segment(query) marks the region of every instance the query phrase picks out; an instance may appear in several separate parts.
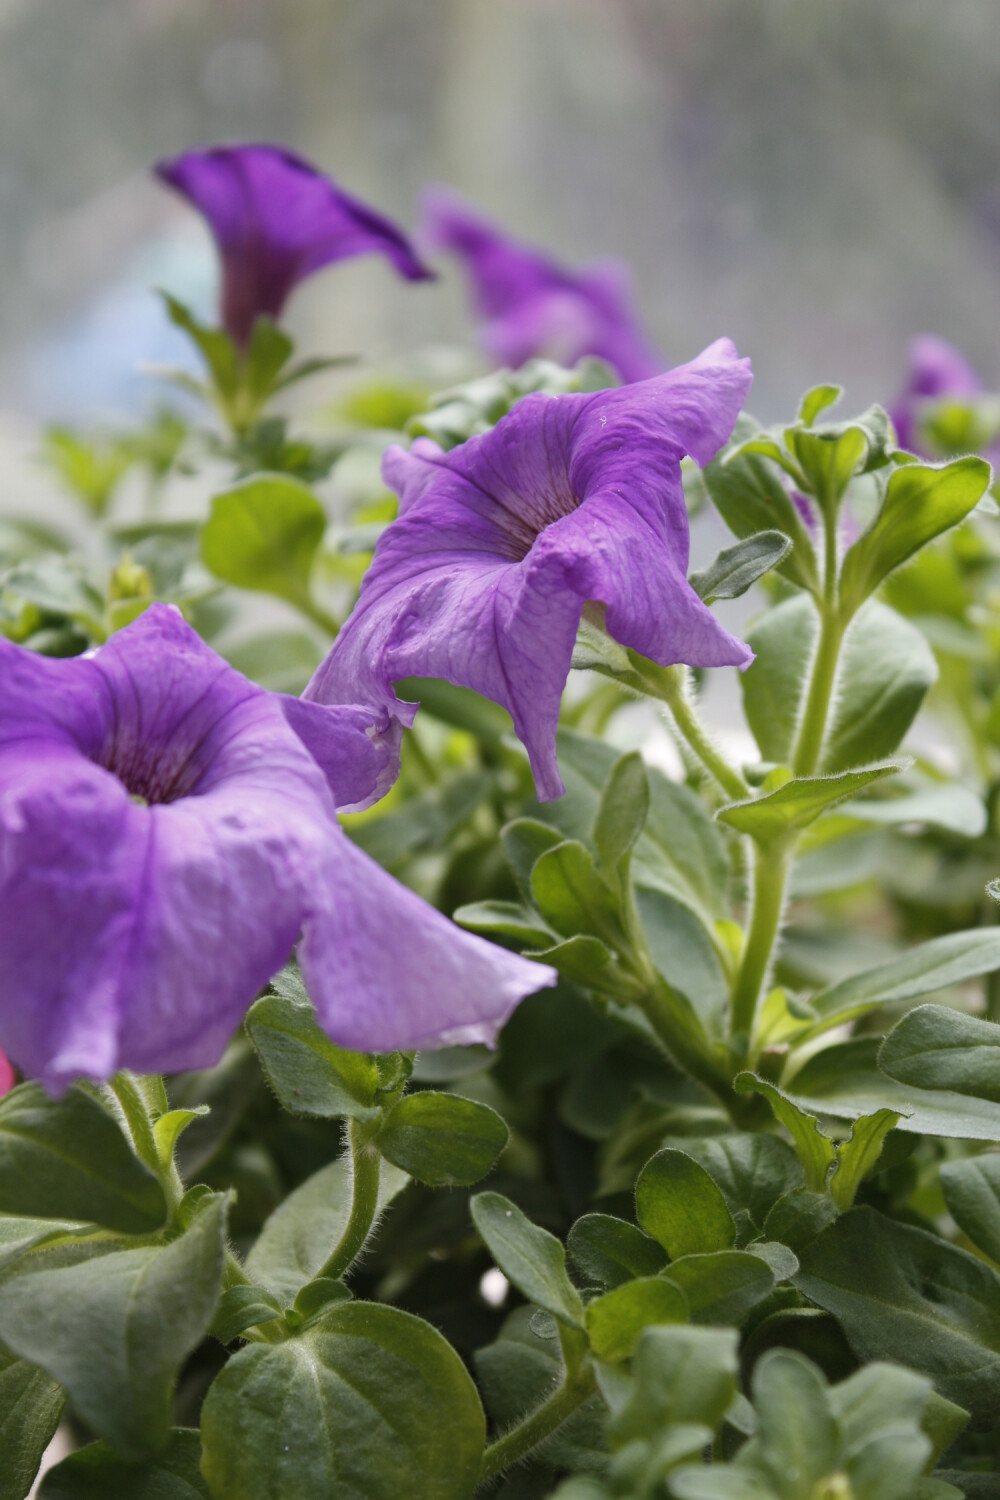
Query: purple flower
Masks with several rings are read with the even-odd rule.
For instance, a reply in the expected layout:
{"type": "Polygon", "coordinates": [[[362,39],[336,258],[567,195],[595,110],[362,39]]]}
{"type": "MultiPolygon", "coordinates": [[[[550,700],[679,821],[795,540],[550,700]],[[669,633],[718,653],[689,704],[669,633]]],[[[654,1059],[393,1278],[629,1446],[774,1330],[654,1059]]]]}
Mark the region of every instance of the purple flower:
{"type": "Polygon", "coordinates": [[[502,364],[517,367],[533,356],[546,355],[569,367],[584,355],[595,355],[609,362],[626,382],[642,380],[662,371],[665,365],[645,341],[629,305],[630,281],[627,267],[618,262],[602,261],[579,273],[564,268],[539,251],[508,236],[455,195],[444,189],[432,189],[424,199],[424,231],[430,247],[450,251],[461,257],[471,281],[475,311],[486,321],[480,335],[485,348],[502,364]]]}
{"type": "Polygon", "coordinates": [[[417,707],[397,700],[391,683],[408,675],[444,678],[479,691],[508,709],[529,755],[540,798],[553,799],[563,792],[555,754],[555,730],[581,613],[587,600],[605,604],[607,629],[613,638],[661,664],[749,665],[750,648],[727,632],[686,581],[689,539],[679,460],[687,453],[704,465],[727,440],[751,382],[750,364],[723,338],[685,366],[644,382],[595,394],[527,395],[493,430],[445,453],[429,439],[416,440],[409,453],[390,447],[384,458],[383,476],[400,494],[400,516],[380,537],[356,607],[304,696],[322,703],[361,702],[408,725],[417,707]]]}
{"type": "Polygon", "coordinates": [[[919,426],[922,406],[926,401],[940,398],[975,396],[983,391],[982,383],[974,369],[955,347],[941,338],[931,335],[921,335],[912,341],[909,352],[909,376],[906,386],[889,412],[900,446],[907,451],[923,454],[919,436],[919,426]]]}
{"type": "Polygon", "coordinates": [[[394,223],[339,188],[332,180],[290,151],[272,145],[258,144],[197,150],[158,163],[154,171],[204,215],[217,242],[222,261],[222,322],[235,342],[244,347],[260,314],[277,319],[295,286],[328,263],[371,252],[386,254],[400,275],[414,281],[434,275],[418,259],[407,237],[394,223]]]}
{"type": "Polygon", "coordinates": [[[299,943],[299,958],[320,1022],[341,1046],[374,1052],[490,1039],[521,997],[555,980],[552,972],[460,931],[367,858],[338,828],[335,806],[363,803],[376,795],[387,748],[370,729],[371,715],[350,707],[340,713],[276,696],[247,681],[200,640],[174,609],[157,604],[88,658],[47,659],[0,639],[0,1041],[22,1070],[58,1091],[79,1075],[103,1080],[119,1068],[166,1072],[213,1065],[255,995],[299,943]]]}

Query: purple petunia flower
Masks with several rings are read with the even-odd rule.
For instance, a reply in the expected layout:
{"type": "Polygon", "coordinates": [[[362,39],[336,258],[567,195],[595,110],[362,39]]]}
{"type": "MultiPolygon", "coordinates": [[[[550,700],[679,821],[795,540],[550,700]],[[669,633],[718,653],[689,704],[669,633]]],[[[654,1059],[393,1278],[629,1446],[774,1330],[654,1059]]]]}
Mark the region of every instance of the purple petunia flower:
{"type": "Polygon", "coordinates": [[[222,314],[224,326],[237,345],[246,346],[258,315],[278,319],[289,295],[299,283],[327,264],[361,254],[380,252],[390,260],[399,274],[413,281],[434,276],[421,262],[404,233],[393,222],[339,188],[333,181],[294,153],[273,145],[255,144],[192,151],[157,164],[156,175],[183,195],[204,215],[218,244],[222,262],[222,314]]]}
{"type": "Polygon", "coordinates": [[[906,386],[889,411],[900,447],[910,452],[924,454],[919,437],[919,422],[923,403],[934,399],[975,396],[982,392],[983,385],[975,370],[958,350],[944,339],[931,335],[921,335],[912,341],[909,352],[909,376],[906,386]]]}
{"type": "Polygon", "coordinates": [[[383,477],[400,495],[400,517],[381,535],[357,605],[304,696],[322,703],[358,701],[409,725],[417,707],[397,700],[391,683],[408,675],[443,678],[479,691],[508,709],[529,755],[540,798],[553,799],[563,792],[555,754],[555,731],[581,613],[587,600],[604,603],[609,634],[660,664],[749,665],[753,652],[723,628],[686,581],[689,541],[679,462],[686,453],[706,464],[728,438],[752,380],[749,363],[723,338],[687,365],[645,382],[594,394],[528,395],[491,431],[447,452],[423,438],[408,452],[391,447],[384,456],[383,477]]]}
{"type": "Polygon", "coordinates": [[[14,1087],[15,1081],[15,1073],[6,1055],[0,1049],[0,1097],[2,1097],[14,1087]]]}
{"type": "Polygon", "coordinates": [[[664,363],[648,345],[629,306],[630,280],[627,266],[613,261],[600,262],[579,273],[562,267],[541,252],[510,237],[457,196],[441,188],[429,190],[424,201],[424,232],[428,245],[460,256],[471,280],[475,310],[486,321],[480,335],[485,348],[502,364],[517,367],[533,356],[546,355],[569,367],[586,354],[607,360],[627,383],[644,379],[663,371],[664,363]]]}
{"type": "Polygon", "coordinates": [[[521,997],[555,980],[554,973],[462,932],[373,863],[339,830],[335,809],[375,797],[387,747],[369,731],[371,716],[354,708],[333,712],[273,694],[249,682],[214,653],[170,606],[156,605],[90,657],[56,661],[0,640],[0,1042],[23,1071],[58,1091],[78,1076],[104,1080],[116,1070],[169,1071],[213,1065],[252,999],[299,943],[300,963],[321,1024],[340,1045],[372,1052],[490,1039],[521,997]]]}

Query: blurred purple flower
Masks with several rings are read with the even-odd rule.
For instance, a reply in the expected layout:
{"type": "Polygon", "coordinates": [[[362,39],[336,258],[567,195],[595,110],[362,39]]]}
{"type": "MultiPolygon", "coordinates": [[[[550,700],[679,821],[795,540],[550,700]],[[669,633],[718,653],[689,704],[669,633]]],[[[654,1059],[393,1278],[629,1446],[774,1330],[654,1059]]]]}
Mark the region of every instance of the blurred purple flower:
{"type": "Polygon", "coordinates": [[[958,350],[944,339],[931,335],[922,335],[912,340],[909,351],[909,373],[906,385],[889,412],[901,448],[925,456],[919,437],[921,408],[925,401],[942,398],[975,396],[982,392],[983,385],[975,370],[958,350]]]}
{"type": "Polygon", "coordinates": [[[6,1055],[0,1049],[0,1097],[2,1097],[13,1088],[15,1081],[15,1073],[6,1055]]]}
{"type": "Polygon", "coordinates": [[[304,695],[321,703],[360,702],[409,726],[417,707],[397,700],[391,684],[408,675],[443,678],[477,690],[507,708],[529,755],[540,798],[553,799],[563,792],[555,752],[555,731],[581,613],[587,600],[604,603],[609,634],[660,664],[749,665],[753,652],[723,628],[686,581],[689,539],[679,460],[687,453],[706,464],[728,439],[751,382],[750,364],[723,338],[687,365],[645,382],[592,394],[528,395],[491,431],[445,453],[426,438],[386,452],[382,473],[400,495],[400,516],[380,537],[356,607],[304,695]]]}
{"type": "Polygon", "coordinates": [[[462,932],[368,859],[339,829],[335,807],[372,800],[389,749],[372,730],[372,715],[352,707],[336,713],[270,693],[243,678],[203,643],[174,609],[158,604],[89,657],[55,661],[0,639],[0,1043],[23,1071],[58,1091],[78,1076],[104,1080],[120,1067],[161,1072],[213,1065],[253,997],[299,944],[300,963],[321,1024],[341,1046],[377,1052],[490,1039],[521,997],[555,980],[553,972],[462,932]]]}
{"type": "Polygon", "coordinates": [[[486,321],[480,336],[485,347],[499,362],[516,368],[533,356],[546,355],[569,367],[584,355],[596,355],[611,364],[626,382],[642,380],[663,371],[664,363],[646,342],[629,305],[630,279],[627,267],[618,262],[600,262],[579,273],[564,268],[539,251],[512,238],[450,191],[440,188],[429,190],[424,199],[424,234],[429,247],[452,252],[462,260],[470,279],[475,310],[486,321]]]}
{"type": "Polygon", "coordinates": [[[421,262],[404,233],[391,221],[340,189],[334,182],[296,154],[273,145],[257,144],[192,151],[157,164],[154,172],[203,214],[216,240],[222,260],[222,320],[234,342],[245,347],[258,315],[277,319],[295,286],[328,263],[374,251],[386,255],[399,274],[414,281],[434,276],[421,262]]]}

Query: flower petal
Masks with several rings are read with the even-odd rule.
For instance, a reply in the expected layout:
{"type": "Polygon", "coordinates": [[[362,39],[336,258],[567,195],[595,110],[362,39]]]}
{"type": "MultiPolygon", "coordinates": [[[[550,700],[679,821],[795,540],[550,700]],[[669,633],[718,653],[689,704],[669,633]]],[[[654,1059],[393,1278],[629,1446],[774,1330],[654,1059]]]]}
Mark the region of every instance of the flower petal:
{"type": "Polygon", "coordinates": [[[360,1051],[412,1050],[478,1042],[490,1044],[521,998],[558,981],[554,971],[464,932],[396,881],[344,836],[327,870],[326,902],[310,916],[298,951],[305,981],[320,1023],[337,1044],[360,1051]]]}

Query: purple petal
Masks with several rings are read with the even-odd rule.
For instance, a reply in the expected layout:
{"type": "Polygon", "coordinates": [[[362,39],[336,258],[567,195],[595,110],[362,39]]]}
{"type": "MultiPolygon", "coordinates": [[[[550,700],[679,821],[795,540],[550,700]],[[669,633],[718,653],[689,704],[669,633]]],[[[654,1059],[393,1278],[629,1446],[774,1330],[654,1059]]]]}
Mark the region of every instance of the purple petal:
{"type": "Polygon", "coordinates": [[[431,247],[454,253],[461,259],[469,276],[475,310],[484,321],[481,341],[498,362],[517,367],[536,355],[545,355],[569,366],[588,353],[609,361],[625,381],[643,380],[662,370],[662,362],[649,346],[630,308],[630,278],[625,265],[606,261],[577,274],[531,246],[516,241],[448,189],[431,189],[424,198],[424,234],[431,247]]]}
{"type": "Polygon", "coordinates": [[[753,654],[720,626],[687,583],[688,533],[679,462],[686,451],[706,463],[728,438],[751,380],[750,368],[723,339],[686,366],[649,381],[591,395],[527,396],[493,430],[446,453],[427,440],[385,454],[384,477],[401,492],[400,516],[381,536],[357,606],[305,694],[319,703],[359,700],[409,725],[415,708],[397,701],[391,684],[406,675],[441,677],[481,692],[508,708],[529,755],[541,798],[561,794],[554,744],[555,727],[582,607],[589,600],[604,602],[611,634],[663,664],[747,665],[753,654]]]}
{"type": "Polygon", "coordinates": [[[305,981],[321,1025],[339,1045],[361,1051],[411,1050],[474,1043],[492,1044],[497,1032],[522,998],[557,982],[556,972],[461,931],[379,867],[344,836],[328,868],[325,888],[329,901],[309,918],[299,952],[305,981]]]}
{"type": "Polygon", "coordinates": [[[286,719],[326,777],[338,810],[351,813],[368,808],[386,794],[398,775],[401,725],[386,713],[380,715],[376,724],[371,710],[354,705],[325,706],[282,694],[281,705],[286,719]]]}
{"type": "Polygon", "coordinates": [[[412,280],[432,277],[399,226],[347,193],[298,155],[273,145],[259,144],[191,151],[175,159],[158,162],[155,172],[204,215],[218,244],[223,264],[223,322],[234,341],[245,346],[258,315],[278,318],[291,291],[300,282],[328,263],[371,252],[384,253],[400,275],[412,280]]]}

